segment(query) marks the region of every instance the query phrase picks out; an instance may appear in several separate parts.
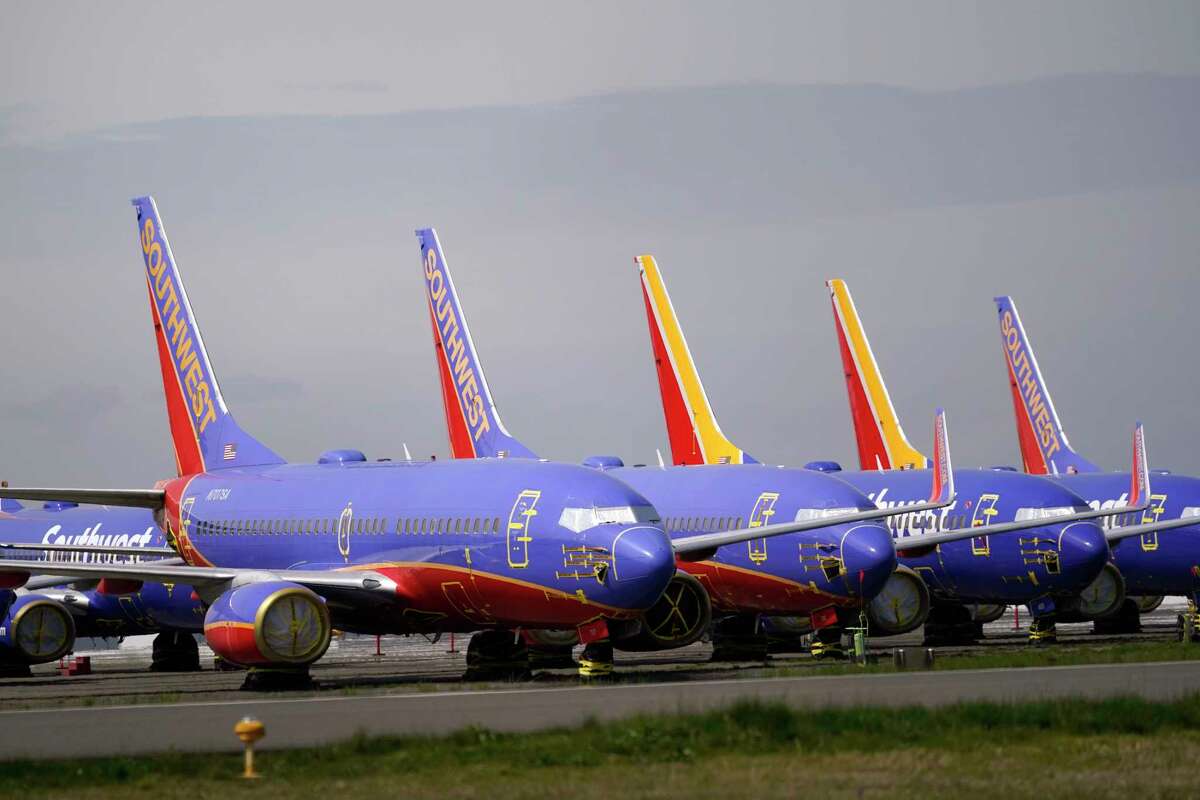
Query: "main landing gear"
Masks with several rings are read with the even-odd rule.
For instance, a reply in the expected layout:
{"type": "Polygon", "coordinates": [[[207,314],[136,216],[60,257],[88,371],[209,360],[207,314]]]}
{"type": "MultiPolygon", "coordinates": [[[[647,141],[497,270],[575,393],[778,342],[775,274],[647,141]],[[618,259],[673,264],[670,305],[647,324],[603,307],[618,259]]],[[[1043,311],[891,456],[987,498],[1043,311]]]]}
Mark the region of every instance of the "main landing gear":
{"type": "Polygon", "coordinates": [[[1101,635],[1139,633],[1142,629],[1139,608],[1135,600],[1127,597],[1121,603],[1115,612],[1103,617],[1099,617],[1093,620],[1093,633],[1101,635]]]}
{"type": "Polygon", "coordinates": [[[531,677],[530,658],[529,650],[523,638],[513,631],[507,630],[485,630],[475,633],[471,638],[467,650],[465,680],[526,680],[531,677]]]}
{"type": "Polygon", "coordinates": [[[297,667],[250,667],[241,687],[241,691],[274,692],[308,690],[317,688],[317,684],[312,680],[308,665],[297,667]]]}
{"type": "Polygon", "coordinates": [[[718,662],[766,662],[768,654],[768,638],[759,631],[757,614],[739,614],[724,617],[716,621],[712,627],[712,636],[713,652],[710,660],[718,662]]]}
{"type": "Polygon", "coordinates": [[[153,641],[151,671],[156,672],[187,672],[200,670],[199,649],[193,634],[181,631],[165,631],[158,634],[153,641]]]}
{"type": "Polygon", "coordinates": [[[969,645],[976,643],[982,636],[982,624],[974,619],[970,609],[961,603],[943,602],[934,602],[925,623],[924,646],[969,645]]]}

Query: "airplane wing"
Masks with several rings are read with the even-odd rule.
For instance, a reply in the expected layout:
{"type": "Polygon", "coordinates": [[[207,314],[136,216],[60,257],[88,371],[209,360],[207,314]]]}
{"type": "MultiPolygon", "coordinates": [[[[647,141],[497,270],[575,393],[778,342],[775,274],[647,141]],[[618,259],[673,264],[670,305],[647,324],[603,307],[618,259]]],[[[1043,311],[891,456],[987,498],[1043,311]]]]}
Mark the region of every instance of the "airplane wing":
{"type": "MultiPolygon", "coordinates": [[[[897,545],[898,551],[911,550],[974,537],[1015,532],[1052,525],[1064,524],[1143,511],[1148,507],[1151,493],[1149,469],[1145,445],[1143,425],[1137,422],[1133,434],[1131,465],[1131,485],[1128,504],[1108,509],[1092,509],[1075,513],[1061,514],[995,525],[975,526],[904,537],[897,545]]],[[[1164,525],[1183,528],[1183,524],[1161,523],[1151,523],[1144,527],[1141,534],[1164,529],[1164,525]]],[[[1187,524],[1200,523],[1199,518],[1187,524]]],[[[1118,538],[1139,534],[1128,533],[1118,538]]],[[[1108,535],[1109,541],[1113,541],[1112,535],[1108,535]]]]}
{"type": "Polygon", "coordinates": [[[0,550],[29,550],[43,552],[83,553],[88,554],[148,556],[177,557],[178,553],[170,548],[89,545],[54,544],[8,542],[0,542],[0,550]]]}
{"type": "Polygon", "coordinates": [[[955,487],[944,410],[939,408],[935,414],[934,437],[934,454],[931,491],[928,501],[903,507],[854,511],[829,516],[824,518],[700,534],[673,539],[672,543],[677,554],[686,560],[699,560],[707,557],[719,547],[751,540],[857,522],[864,522],[943,508],[955,501],[955,487]]]}
{"type": "Polygon", "coordinates": [[[165,492],[159,489],[143,490],[109,490],[66,488],[5,488],[0,488],[0,499],[21,499],[35,501],[57,501],[106,506],[135,507],[156,510],[163,507],[165,500],[165,492]]]}
{"type": "Polygon", "coordinates": [[[1119,541],[1126,538],[1191,526],[1200,526],[1200,516],[1191,516],[1170,520],[1115,527],[1106,531],[1106,538],[1111,543],[1119,541]]]}
{"type": "Polygon", "coordinates": [[[53,575],[61,581],[112,578],[127,580],[165,583],[184,583],[194,586],[235,586],[267,580],[287,580],[306,586],[319,594],[326,590],[359,590],[396,597],[397,585],[392,579],[372,570],[273,570],[203,567],[152,562],[135,564],[71,564],[59,562],[34,562],[15,560],[0,560],[0,580],[9,579],[9,584],[26,576],[53,575]]]}

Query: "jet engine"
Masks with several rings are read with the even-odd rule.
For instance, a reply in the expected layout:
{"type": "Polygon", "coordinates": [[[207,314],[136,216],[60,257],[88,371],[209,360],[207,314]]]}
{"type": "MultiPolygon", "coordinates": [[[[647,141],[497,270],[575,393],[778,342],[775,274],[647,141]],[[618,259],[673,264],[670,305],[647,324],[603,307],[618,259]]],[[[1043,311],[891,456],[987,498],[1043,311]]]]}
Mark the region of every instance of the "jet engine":
{"type": "MultiPolygon", "coordinates": [[[[1083,620],[1092,620],[1105,617],[1115,613],[1121,608],[1125,598],[1125,581],[1119,570],[1109,561],[1091,584],[1079,594],[1078,613],[1083,620]]],[[[1065,608],[1059,615],[1059,621],[1070,621],[1070,617],[1065,608]]]]}
{"type": "Polygon", "coordinates": [[[8,661],[26,665],[55,661],[73,649],[75,641],[75,628],[71,613],[63,604],[42,595],[33,593],[14,596],[12,592],[0,592],[0,608],[4,607],[6,600],[4,595],[9,595],[11,599],[0,620],[0,661],[8,661]]]}
{"type": "Polygon", "coordinates": [[[244,585],[225,592],[212,603],[205,616],[204,631],[207,642],[216,654],[233,663],[245,666],[305,666],[319,659],[328,648],[331,636],[330,616],[324,600],[308,588],[288,581],[267,581],[244,585]]]}
{"type": "Polygon", "coordinates": [[[643,613],[642,617],[621,631],[610,627],[614,647],[627,651],[654,651],[681,647],[694,643],[708,630],[712,617],[711,599],[700,581],[686,571],[678,570],[654,605],[643,613]]]}
{"type": "Polygon", "coordinates": [[[907,633],[921,626],[925,622],[930,610],[930,594],[925,583],[916,572],[900,564],[888,578],[881,591],[866,605],[870,632],[875,635],[886,636],[907,633]]]}

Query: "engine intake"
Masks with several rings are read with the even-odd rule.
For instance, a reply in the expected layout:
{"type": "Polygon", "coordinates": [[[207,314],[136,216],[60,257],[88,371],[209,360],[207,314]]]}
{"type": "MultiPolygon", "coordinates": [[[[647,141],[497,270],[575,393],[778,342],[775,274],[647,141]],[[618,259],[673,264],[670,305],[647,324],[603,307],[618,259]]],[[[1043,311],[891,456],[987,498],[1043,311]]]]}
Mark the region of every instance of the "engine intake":
{"type": "Polygon", "coordinates": [[[0,622],[0,659],[12,660],[25,664],[34,664],[50,662],[58,659],[73,649],[76,634],[74,622],[70,612],[63,604],[39,594],[25,594],[12,600],[0,622]]]}
{"type": "Polygon", "coordinates": [[[631,634],[614,636],[613,646],[626,651],[654,651],[681,647],[694,643],[707,631],[712,619],[712,610],[710,597],[699,580],[687,572],[677,571],[658,600],[644,613],[631,634]]]}
{"type": "Polygon", "coordinates": [[[867,605],[867,614],[870,630],[873,634],[882,636],[903,634],[912,631],[924,624],[930,612],[930,594],[925,583],[916,572],[901,564],[888,578],[880,592],[867,605]]]}
{"type": "Polygon", "coordinates": [[[207,642],[214,652],[228,661],[245,666],[303,666],[318,660],[328,648],[331,636],[331,625],[328,610],[323,599],[306,587],[288,581],[268,581],[234,588],[219,596],[205,615],[204,631],[207,642]]]}

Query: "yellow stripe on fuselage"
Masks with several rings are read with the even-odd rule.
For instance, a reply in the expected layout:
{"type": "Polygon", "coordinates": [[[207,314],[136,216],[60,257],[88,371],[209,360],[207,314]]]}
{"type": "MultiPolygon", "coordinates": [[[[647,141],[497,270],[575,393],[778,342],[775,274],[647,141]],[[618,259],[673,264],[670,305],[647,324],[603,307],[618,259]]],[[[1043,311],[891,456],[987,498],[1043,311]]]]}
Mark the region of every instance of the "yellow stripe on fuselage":
{"type": "Polygon", "coordinates": [[[674,374],[691,417],[692,427],[701,448],[704,462],[708,464],[725,463],[743,463],[743,452],[725,437],[716,421],[654,257],[649,254],[637,258],[662,339],[668,351],[674,374]]]}
{"type": "Polygon", "coordinates": [[[924,468],[928,461],[925,455],[911,445],[905,436],[862,325],[852,298],[844,281],[835,279],[828,282],[837,311],[837,319],[853,355],[858,378],[872,407],[873,416],[888,452],[891,467],[896,468],[910,465],[917,468],[924,468]]]}

